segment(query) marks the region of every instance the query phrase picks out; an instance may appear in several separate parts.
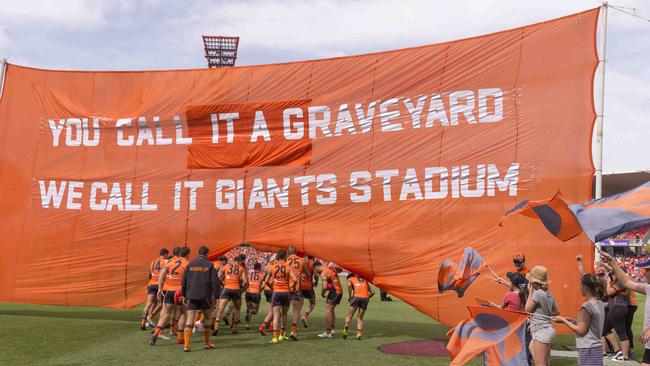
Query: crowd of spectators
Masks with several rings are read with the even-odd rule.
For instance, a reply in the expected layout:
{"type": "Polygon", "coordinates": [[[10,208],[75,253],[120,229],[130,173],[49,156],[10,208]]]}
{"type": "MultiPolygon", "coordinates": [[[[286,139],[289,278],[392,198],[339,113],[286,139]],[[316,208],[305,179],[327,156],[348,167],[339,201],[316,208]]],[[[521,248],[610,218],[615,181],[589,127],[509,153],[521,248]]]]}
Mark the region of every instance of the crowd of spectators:
{"type": "Polygon", "coordinates": [[[269,252],[264,252],[260,251],[253,247],[246,245],[244,245],[233,248],[224,255],[230,260],[239,255],[244,254],[246,255],[246,264],[247,268],[252,268],[255,263],[260,263],[264,265],[268,263],[273,253],[269,252]]]}
{"type": "Polygon", "coordinates": [[[644,255],[640,256],[632,255],[625,256],[621,255],[618,255],[615,257],[621,266],[634,281],[639,282],[645,283],[645,270],[641,268],[637,268],[636,265],[638,263],[644,262],[649,259],[650,259],[650,255],[644,255]]]}

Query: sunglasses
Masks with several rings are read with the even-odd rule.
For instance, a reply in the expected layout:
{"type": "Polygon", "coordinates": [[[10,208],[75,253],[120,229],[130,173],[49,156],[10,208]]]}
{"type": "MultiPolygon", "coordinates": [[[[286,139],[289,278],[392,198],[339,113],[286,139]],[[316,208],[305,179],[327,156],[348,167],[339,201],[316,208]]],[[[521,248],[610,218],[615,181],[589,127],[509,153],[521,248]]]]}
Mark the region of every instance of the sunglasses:
{"type": "Polygon", "coordinates": [[[516,264],[520,264],[524,263],[524,260],[513,260],[513,263],[516,264]]]}

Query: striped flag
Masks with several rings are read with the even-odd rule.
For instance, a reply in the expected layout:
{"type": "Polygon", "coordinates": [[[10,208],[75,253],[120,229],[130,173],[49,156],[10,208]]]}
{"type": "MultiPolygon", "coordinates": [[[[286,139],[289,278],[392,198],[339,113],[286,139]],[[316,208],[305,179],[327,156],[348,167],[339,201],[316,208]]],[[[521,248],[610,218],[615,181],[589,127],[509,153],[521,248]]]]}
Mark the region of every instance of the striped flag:
{"type": "Polygon", "coordinates": [[[650,224],[650,181],[645,184],[626,192],[608,197],[579,204],[569,205],[559,192],[552,198],[540,201],[523,201],[507,212],[498,224],[502,226],[505,219],[512,215],[517,214],[540,219],[549,232],[563,241],[568,241],[582,232],[592,241],[597,242],[617,234],[627,232],[650,224]]]}
{"type": "Polygon", "coordinates": [[[461,321],[455,328],[450,331],[451,337],[448,343],[447,348],[451,356],[451,366],[464,365],[475,357],[487,352],[486,361],[488,365],[519,365],[526,364],[525,337],[525,324],[528,317],[526,313],[493,308],[467,306],[472,318],[461,321]]]}
{"type": "Polygon", "coordinates": [[[443,260],[438,275],[438,288],[441,293],[448,290],[456,291],[459,297],[463,297],[465,291],[479,275],[482,268],[485,267],[485,262],[481,255],[473,248],[469,247],[464,249],[463,256],[458,266],[455,262],[449,259],[443,260]]]}

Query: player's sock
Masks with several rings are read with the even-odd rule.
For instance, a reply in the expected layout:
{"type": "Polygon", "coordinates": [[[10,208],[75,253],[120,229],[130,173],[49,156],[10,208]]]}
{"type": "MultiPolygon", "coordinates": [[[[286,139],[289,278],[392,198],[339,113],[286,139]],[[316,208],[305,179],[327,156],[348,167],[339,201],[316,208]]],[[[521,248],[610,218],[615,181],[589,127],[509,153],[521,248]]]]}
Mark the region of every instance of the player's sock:
{"type": "Polygon", "coordinates": [[[176,333],[178,329],[177,325],[175,324],[174,323],[171,327],[171,334],[176,334],[176,333]]]}
{"type": "Polygon", "coordinates": [[[176,343],[179,344],[184,344],[184,332],[180,332],[180,330],[177,334],[177,338],[176,343]]]}
{"type": "Polygon", "coordinates": [[[277,331],[273,331],[273,338],[278,338],[278,332],[277,331]]]}
{"type": "Polygon", "coordinates": [[[184,347],[189,350],[190,346],[191,328],[189,327],[185,327],[184,332],[184,347]]]}
{"type": "Polygon", "coordinates": [[[209,328],[207,329],[204,328],[204,338],[205,344],[206,346],[211,344],[210,339],[210,332],[209,328]]]}
{"type": "Polygon", "coordinates": [[[282,338],[285,334],[285,329],[283,326],[280,331],[280,335],[282,338]]]}
{"type": "Polygon", "coordinates": [[[327,334],[331,334],[332,332],[332,328],[327,328],[326,331],[327,334]]]}
{"type": "Polygon", "coordinates": [[[297,323],[296,325],[295,323],[291,325],[291,331],[290,329],[291,334],[296,334],[297,332],[297,323]]]}

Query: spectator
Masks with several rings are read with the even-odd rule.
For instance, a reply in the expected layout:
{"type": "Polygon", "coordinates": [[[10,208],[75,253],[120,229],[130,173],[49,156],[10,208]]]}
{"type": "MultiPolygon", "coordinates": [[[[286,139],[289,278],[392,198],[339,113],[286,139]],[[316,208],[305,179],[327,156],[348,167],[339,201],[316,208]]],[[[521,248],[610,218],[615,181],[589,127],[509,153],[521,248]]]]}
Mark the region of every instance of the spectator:
{"type": "Polygon", "coordinates": [[[529,282],[528,288],[530,295],[526,302],[525,311],[531,314],[530,326],[532,338],[531,346],[531,352],[536,366],[550,365],[550,349],[556,333],[551,323],[551,316],[556,316],[560,314],[554,299],[548,288],[549,281],[547,268],[539,265],[534,267],[525,277],[529,282]]]}
{"type": "Polygon", "coordinates": [[[515,269],[514,273],[515,272],[521,274],[525,276],[529,273],[529,269],[526,266],[526,258],[524,254],[522,253],[515,253],[513,257],[513,262],[515,269]]]}
{"type": "Polygon", "coordinates": [[[603,365],[603,350],[600,338],[603,328],[605,313],[604,304],[599,300],[603,295],[604,288],[595,274],[591,273],[581,274],[581,294],[588,300],[582,304],[577,320],[570,319],[559,316],[552,317],[554,321],[566,324],[572,331],[576,333],[576,344],[578,351],[579,365],[599,366],[603,365]]]}

